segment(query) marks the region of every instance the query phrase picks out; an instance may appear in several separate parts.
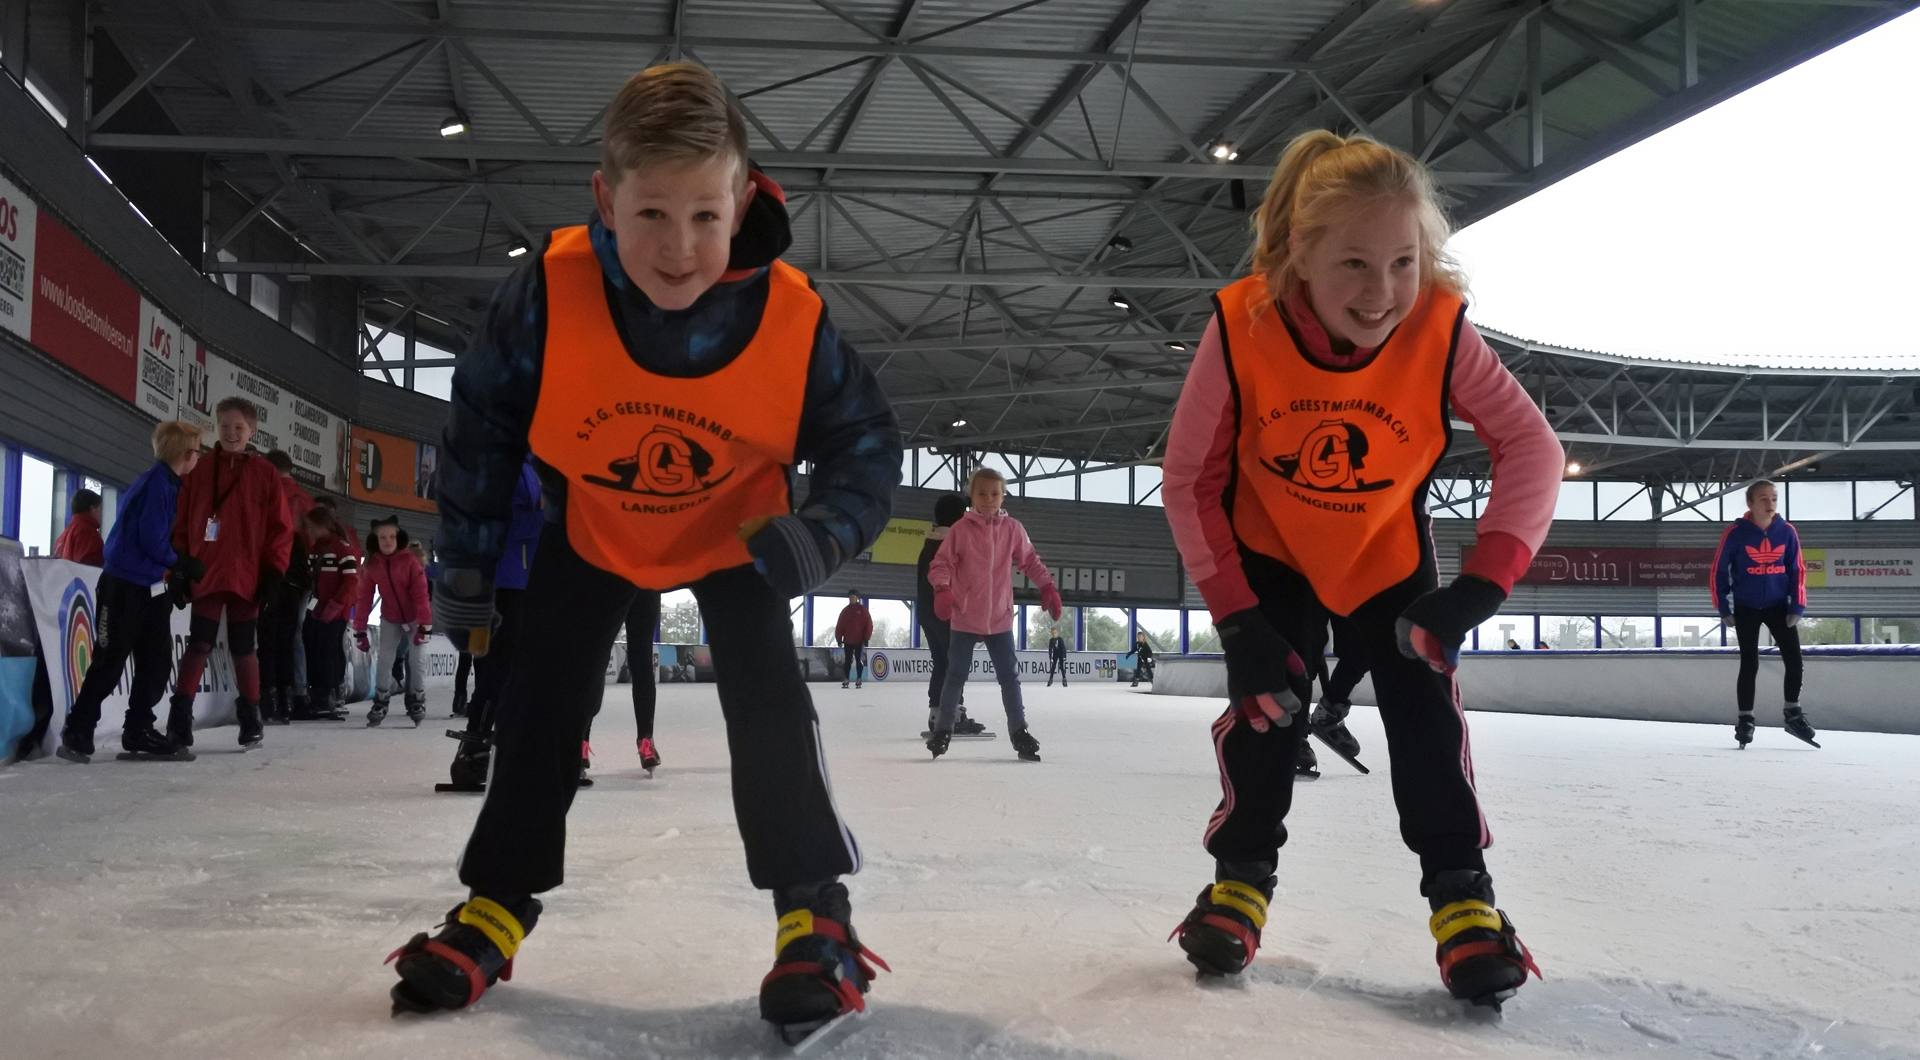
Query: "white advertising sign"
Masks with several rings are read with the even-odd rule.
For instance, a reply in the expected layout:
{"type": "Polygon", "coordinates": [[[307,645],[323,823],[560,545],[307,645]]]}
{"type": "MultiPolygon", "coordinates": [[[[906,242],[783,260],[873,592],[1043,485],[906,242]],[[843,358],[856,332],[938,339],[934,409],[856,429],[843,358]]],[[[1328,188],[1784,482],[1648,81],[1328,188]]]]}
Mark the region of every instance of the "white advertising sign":
{"type": "Polygon", "coordinates": [[[33,265],[37,211],[37,205],[12,183],[0,176],[0,325],[26,341],[31,333],[33,265]]]}
{"type": "Polygon", "coordinates": [[[160,311],[158,307],[143,297],[141,303],[136,404],[144,412],[160,420],[177,419],[181,384],[179,377],[184,364],[185,339],[180,326],[160,311]]]}
{"type": "Polygon", "coordinates": [[[1920,585],[1920,549],[1825,549],[1825,586],[1909,588],[1920,585]]]}
{"type": "Polygon", "coordinates": [[[224,397],[244,397],[257,407],[261,416],[252,446],[262,453],[278,447],[293,459],[295,476],[306,486],[323,488],[336,493],[346,493],[345,469],[350,442],[346,420],[246,368],[199,347],[187,374],[192,378],[196,364],[206,377],[199,403],[182,400],[182,417],[212,428],[212,411],[224,397]]]}

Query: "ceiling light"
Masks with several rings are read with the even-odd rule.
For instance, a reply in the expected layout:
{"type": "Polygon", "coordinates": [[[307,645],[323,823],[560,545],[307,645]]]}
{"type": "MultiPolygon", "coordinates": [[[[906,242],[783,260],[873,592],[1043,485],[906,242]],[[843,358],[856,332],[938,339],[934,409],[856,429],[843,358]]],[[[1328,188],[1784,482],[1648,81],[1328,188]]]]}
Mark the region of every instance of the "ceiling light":
{"type": "Polygon", "coordinates": [[[1112,253],[1123,254],[1131,252],[1133,245],[1130,239],[1124,236],[1114,236],[1106,246],[1112,253]]]}
{"type": "Polygon", "coordinates": [[[462,135],[470,132],[470,121],[464,113],[457,111],[454,114],[444,119],[439,130],[441,136],[450,138],[462,135]]]}
{"type": "Polygon", "coordinates": [[[1213,144],[1208,150],[1208,154],[1217,161],[1226,162],[1237,160],[1239,153],[1231,144],[1225,141],[1220,141],[1213,144]]]}
{"type": "Polygon", "coordinates": [[[1566,473],[1570,475],[1578,475],[1582,469],[1582,465],[1577,462],[1570,462],[1566,468],[1566,473]]]}
{"type": "Polygon", "coordinates": [[[966,426],[968,422],[966,419],[962,418],[963,419],[958,419],[952,422],[951,427],[958,428],[966,426]]]}
{"type": "Polygon", "coordinates": [[[507,256],[511,258],[516,258],[523,256],[529,252],[529,247],[525,242],[516,240],[509,247],[507,251],[507,256]]]}
{"type": "Polygon", "coordinates": [[[1189,348],[1187,343],[1178,341],[1172,341],[1165,344],[1168,349],[1177,352],[1186,352],[1189,348]]]}
{"type": "Polygon", "coordinates": [[[1119,309],[1123,310],[1130,310],[1133,306],[1132,301],[1115,289],[1109,293],[1108,298],[1110,304],[1119,309]]]}

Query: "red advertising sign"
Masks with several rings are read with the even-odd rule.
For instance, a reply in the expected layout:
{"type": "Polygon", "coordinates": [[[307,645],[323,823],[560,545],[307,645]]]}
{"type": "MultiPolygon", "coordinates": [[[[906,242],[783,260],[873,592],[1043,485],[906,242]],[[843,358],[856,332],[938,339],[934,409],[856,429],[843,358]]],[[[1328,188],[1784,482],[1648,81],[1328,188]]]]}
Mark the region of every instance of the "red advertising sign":
{"type": "MultiPolygon", "coordinates": [[[[1570,548],[1549,546],[1540,550],[1516,584],[1628,587],[1708,587],[1715,549],[1689,548],[1570,548]]],[[[1472,555],[1473,545],[1462,548],[1463,563],[1472,555]]]]}
{"type": "Polygon", "coordinates": [[[31,341],[35,346],[131,403],[136,400],[137,361],[141,301],[137,292],[58,221],[42,213],[38,219],[35,245],[31,341]]]}

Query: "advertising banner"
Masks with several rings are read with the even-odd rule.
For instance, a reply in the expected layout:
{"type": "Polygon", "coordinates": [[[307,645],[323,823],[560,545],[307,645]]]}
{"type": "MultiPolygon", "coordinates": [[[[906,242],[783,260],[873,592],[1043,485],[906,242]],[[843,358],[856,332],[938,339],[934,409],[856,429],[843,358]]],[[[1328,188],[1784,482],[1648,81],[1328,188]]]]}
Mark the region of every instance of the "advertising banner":
{"type": "Polygon", "coordinates": [[[387,507],[434,513],[438,508],[431,499],[420,495],[420,458],[416,442],[356,426],[351,428],[351,456],[348,474],[348,494],[352,499],[387,507]]]}
{"type": "Polygon", "coordinates": [[[157,306],[143,298],[140,302],[139,363],[136,405],[144,412],[161,421],[177,419],[181,386],[180,374],[184,365],[185,337],[179,325],[162,313],[157,306]]]}
{"type": "Polygon", "coordinates": [[[135,402],[141,307],[140,295],[110,266],[87,249],[78,237],[50,216],[36,219],[31,342],[52,357],[128,401],[135,402]]]}
{"type": "Polygon", "coordinates": [[[182,370],[177,377],[177,418],[201,427],[208,432],[206,444],[212,445],[215,428],[213,413],[215,401],[211,395],[210,380],[213,373],[223,361],[190,335],[183,332],[181,350],[182,370]]]}
{"type": "Polygon", "coordinates": [[[209,408],[231,395],[247,399],[259,409],[260,421],[252,447],[261,452],[280,448],[294,461],[293,476],[307,487],[342,492],[348,439],[347,421],[245,367],[210,354],[206,358],[209,373],[208,392],[209,408]]]}
{"type": "MultiPolygon", "coordinates": [[[[867,655],[870,672],[867,680],[926,683],[930,678],[932,667],[931,652],[925,649],[895,648],[868,648],[867,655]]],[[[1069,652],[1066,660],[1067,674],[1071,680],[1115,681],[1119,674],[1119,654],[1112,652],[1069,652]]],[[[1049,660],[1045,650],[1016,651],[1021,680],[1046,680],[1049,660]]],[[[983,647],[976,647],[968,674],[968,681],[996,681],[997,677],[991,660],[983,647]]],[[[829,650],[836,666],[835,675],[844,673],[844,656],[841,649],[801,648],[801,652],[829,650]]],[[[846,680],[843,675],[828,678],[846,680]]]]}
{"type": "Polygon", "coordinates": [[[889,564],[916,565],[927,532],[932,526],[931,521],[899,518],[892,518],[886,525],[868,552],[872,562],[889,564]]]}
{"type": "Polygon", "coordinates": [[[31,342],[31,320],[34,300],[32,292],[37,205],[15,185],[0,176],[0,326],[31,342]]]}
{"type": "Polygon", "coordinates": [[[1806,564],[1806,584],[1808,588],[1836,587],[1859,588],[1909,588],[1920,586],[1920,549],[1803,549],[1802,554],[1806,564]]]}
{"type": "MultiPolygon", "coordinates": [[[[21,561],[29,601],[48,669],[54,713],[42,750],[51,755],[92,658],[95,630],[96,588],[101,569],[58,559],[35,556],[21,561]]],[[[204,673],[194,705],[195,727],[233,723],[236,695],[233,668],[223,619],[212,658],[204,673]]],[[[95,734],[96,746],[108,752],[118,740],[129,698],[131,661],[113,693],[106,698],[95,734]]],[[[169,689],[186,645],[190,610],[172,611],[173,653],[169,689]]],[[[157,707],[158,716],[164,724],[166,705],[164,698],[157,707]]]]}
{"type": "MultiPolygon", "coordinates": [[[[1540,549],[1516,585],[1565,585],[1668,588],[1709,586],[1712,566],[1716,550],[1709,548],[1570,548],[1551,546],[1540,549]]],[[[1462,546],[1462,563],[1471,557],[1474,546],[1462,546]]]]}

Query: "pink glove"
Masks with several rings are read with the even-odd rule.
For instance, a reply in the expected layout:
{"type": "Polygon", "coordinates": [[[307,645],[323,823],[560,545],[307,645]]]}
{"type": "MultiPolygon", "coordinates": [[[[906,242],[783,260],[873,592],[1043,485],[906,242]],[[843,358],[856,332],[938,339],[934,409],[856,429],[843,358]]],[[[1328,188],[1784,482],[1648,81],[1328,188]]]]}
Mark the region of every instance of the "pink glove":
{"type": "Polygon", "coordinates": [[[954,596],[950,587],[943,586],[936,589],[934,600],[934,611],[937,618],[943,622],[951,622],[955,601],[954,596]]]}
{"type": "Polygon", "coordinates": [[[428,627],[422,626],[417,628],[413,635],[413,644],[418,645],[422,645],[426,644],[433,634],[428,627]]]}
{"type": "Polygon", "coordinates": [[[1055,620],[1059,619],[1062,613],[1063,605],[1061,597],[1056,587],[1049,583],[1041,589],[1041,600],[1043,609],[1055,620]]]}
{"type": "Polygon", "coordinates": [[[354,635],[355,643],[358,650],[363,653],[370,653],[370,642],[367,630],[357,630],[354,635]]]}

